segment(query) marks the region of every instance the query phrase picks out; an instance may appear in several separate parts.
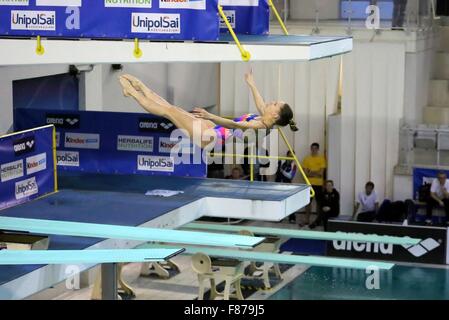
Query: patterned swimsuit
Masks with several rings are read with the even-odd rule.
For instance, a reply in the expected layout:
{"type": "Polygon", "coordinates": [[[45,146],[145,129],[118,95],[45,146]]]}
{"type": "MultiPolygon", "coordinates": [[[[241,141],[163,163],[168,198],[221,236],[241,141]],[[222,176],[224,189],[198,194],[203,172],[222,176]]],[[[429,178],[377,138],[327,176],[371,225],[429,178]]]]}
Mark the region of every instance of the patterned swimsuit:
{"type": "MultiPolygon", "coordinates": [[[[236,136],[237,131],[238,132],[242,133],[241,132],[240,130],[236,131],[217,125],[214,129],[217,133],[218,143],[223,144],[224,144],[227,139],[233,135],[236,136]]],[[[259,117],[258,115],[254,114],[246,114],[238,118],[235,118],[233,121],[238,123],[243,122],[249,122],[254,120],[259,117]]]]}

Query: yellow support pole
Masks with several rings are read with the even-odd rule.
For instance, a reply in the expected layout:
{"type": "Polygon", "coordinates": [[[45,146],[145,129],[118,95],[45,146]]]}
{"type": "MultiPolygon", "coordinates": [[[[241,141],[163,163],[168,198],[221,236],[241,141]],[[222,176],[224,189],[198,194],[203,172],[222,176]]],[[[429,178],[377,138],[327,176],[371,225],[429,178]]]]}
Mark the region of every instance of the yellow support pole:
{"type": "Polygon", "coordinates": [[[53,151],[54,169],[54,191],[57,192],[58,192],[58,186],[57,169],[57,148],[56,133],[56,129],[54,125],[53,127],[53,151]]]}
{"type": "Polygon", "coordinates": [[[250,148],[251,152],[250,150],[251,153],[251,157],[248,157],[248,159],[250,162],[250,181],[253,182],[254,180],[254,164],[252,160],[254,159],[253,147],[250,148]]]}
{"type": "Polygon", "coordinates": [[[142,57],[143,53],[141,49],[140,48],[139,40],[140,39],[136,38],[134,40],[134,48],[133,53],[135,58],[138,59],[142,57]]]}
{"type": "Polygon", "coordinates": [[[36,54],[39,55],[44,55],[45,51],[45,50],[42,44],[41,36],[37,36],[37,37],[36,54]]]}
{"type": "Polygon", "coordinates": [[[241,54],[242,58],[242,60],[246,62],[250,60],[251,58],[251,53],[244,49],[244,48],[241,44],[230,23],[229,23],[221,5],[219,5],[218,8],[219,13],[222,19],[224,20],[225,24],[229,31],[241,54]]]}
{"type": "Polygon", "coordinates": [[[279,23],[285,35],[289,35],[289,33],[277,10],[272,1],[273,0],[268,0],[268,3],[273,12],[279,23]]]}
{"type": "MultiPolygon", "coordinates": [[[[290,152],[292,153],[294,160],[298,167],[307,185],[311,186],[311,184],[301,165],[299,160],[296,155],[292,147],[288,141],[288,140],[281,128],[278,128],[279,133],[280,131],[281,136],[286,144],[290,152]]],[[[315,195],[315,192],[312,187],[310,189],[311,197],[312,199],[315,195]]]]}

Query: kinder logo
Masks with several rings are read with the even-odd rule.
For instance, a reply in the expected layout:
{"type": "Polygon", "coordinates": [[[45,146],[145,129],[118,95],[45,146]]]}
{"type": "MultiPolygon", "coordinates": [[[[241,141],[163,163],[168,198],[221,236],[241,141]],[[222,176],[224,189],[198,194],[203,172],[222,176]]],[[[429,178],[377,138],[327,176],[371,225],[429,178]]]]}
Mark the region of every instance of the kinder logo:
{"type": "Polygon", "coordinates": [[[46,117],[46,123],[50,125],[55,125],[55,127],[62,128],[69,128],[67,129],[79,128],[80,124],[80,119],[79,115],[61,115],[47,114],[46,117]]]}
{"type": "Polygon", "coordinates": [[[259,6],[259,0],[220,0],[219,3],[220,5],[225,6],[259,6]]]}
{"type": "Polygon", "coordinates": [[[57,165],[60,166],[79,167],[80,163],[79,158],[79,152],[59,151],[57,151],[57,165]]]}
{"type": "Polygon", "coordinates": [[[142,118],[143,119],[139,119],[139,129],[140,131],[153,132],[170,132],[174,130],[175,128],[174,124],[170,122],[166,122],[159,120],[150,119],[146,119],[142,118]]]}
{"type": "Polygon", "coordinates": [[[16,156],[17,156],[31,152],[33,152],[35,148],[35,140],[34,136],[29,136],[31,137],[28,137],[16,140],[13,143],[13,148],[16,156]]]}
{"type": "Polygon", "coordinates": [[[182,141],[171,141],[170,138],[160,138],[159,141],[159,152],[162,153],[174,153],[178,154],[178,153],[182,152],[182,154],[192,154],[193,150],[192,146],[189,141],[188,143],[182,141]]]}
{"type": "Polygon", "coordinates": [[[28,6],[29,4],[29,0],[0,0],[0,6],[28,6]]]}
{"type": "Polygon", "coordinates": [[[18,182],[15,183],[15,196],[17,200],[19,200],[30,196],[38,193],[38,185],[34,176],[32,178],[18,182]]]}
{"type": "MultiPolygon", "coordinates": [[[[233,10],[224,10],[224,14],[225,14],[228,21],[233,28],[235,28],[236,24],[236,12],[233,10]]],[[[220,19],[220,28],[227,28],[227,27],[224,20],[222,19],[220,19]]]]}
{"type": "Polygon", "coordinates": [[[23,11],[11,10],[11,30],[45,30],[56,31],[56,13],[53,11],[23,11]]]}
{"type": "Polygon", "coordinates": [[[115,7],[134,8],[152,8],[152,0],[105,0],[104,3],[105,7],[115,7]]]}
{"type": "Polygon", "coordinates": [[[146,13],[132,13],[131,32],[136,33],[147,33],[170,34],[181,34],[180,18],[180,14],[168,14],[146,13]]]}
{"type": "Polygon", "coordinates": [[[98,134],[71,133],[66,133],[65,136],[65,145],[64,143],[65,148],[70,148],[91,149],[99,149],[100,145],[100,135],[98,134]]]}
{"type": "Polygon", "coordinates": [[[117,150],[122,151],[132,151],[149,152],[153,152],[154,141],[153,137],[137,136],[133,136],[119,135],[117,139],[117,150]]]}
{"type": "Polygon", "coordinates": [[[27,175],[28,175],[41,171],[45,170],[47,162],[46,153],[42,153],[31,157],[28,157],[26,160],[27,175]]]}
{"type": "Polygon", "coordinates": [[[138,170],[144,171],[167,172],[174,172],[174,158],[172,157],[150,156],[143,155],[139,155],[138,158],[138,170]]]}
{"type": "Polygon", "coordinates": [[[205,10],[206,8],[206,1],[204,0],[160,0],[159,2],[159,6],[160,8],[169,9],[188,9],[205,10]]]}
{"type": "Polygon", "coordinates": [[[1,178],[1,182],[5,182],[11,180],[21,177],[24,175],[24,171],[23,160],[17,160],[19,161],[9,162],[11,163],[2,164],[0,167],[1,178]]]}

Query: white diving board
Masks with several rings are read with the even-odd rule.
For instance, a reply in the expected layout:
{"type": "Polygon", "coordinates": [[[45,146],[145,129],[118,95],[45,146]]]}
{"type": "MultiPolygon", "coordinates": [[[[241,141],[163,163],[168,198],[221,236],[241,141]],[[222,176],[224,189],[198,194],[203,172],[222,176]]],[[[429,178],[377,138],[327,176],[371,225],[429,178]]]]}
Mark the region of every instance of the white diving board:
{"type": "MultiPolygon", "coordinates": [[[[237,250],[226,250],[210,248],[190,247],[185,247],[184,253],[193,255],[200,252],[213,257],[235,259],[244,261],[265,262],[269,262],[281,264],[294,264],[309,265],[327,267],[336,267],[367,270],[365,269],[375,267],[383,270],[389,270],[393,268],[395,264],[375,261],[368,261],[352,259],[334,258],[314,256],[306,256],[283,254],[237,250]]],[[[150,244],[138,246],[142,249],[155,248],[174,248],[169,246],[150,244]]]]}
{"type": "Polygon", "coordinates": [[[0,265],[19,265],[42,264],[89,264],[118,263],[147,262],[160,262],[165,261],[183,252],[184,249],[177,248],[146,249],[142,250],[130,249],[92,250],[0,250],[0,265]]]}
{"type": "MultiPolygon", "coordinates": [[[[46,53],[40,56],[36,54],[36,39],[0,39],[0,66],[17,65],[58,64],[104,64],[161,62],[165,63],[176,62],[202,62],[206,63],[227,62],[242,62],[241,55],[235,43],[230,39],[225,37],[219,41],[209,43],[144,41],[140,41],[140,48],[144,54],[138,59],[134,57],[134,42],[130,41],[84,40],[41,40],[46,53]]],[[[296,35],[262,36],[241,36],[239,38],[246,50],[250,52],[252,61],[308,61],[342,54],[352,51],[353,41],[351,37],[339,37],[296,35]]]]}
{"type": "Polygon", "coordinates": [[[0,217],[0,230],[18,231],[50,235],[57,235],[87,237],[111,239],[120,239],[140,241],[151,241],[197,245],[206,245],[211,246],[252,248],[261,243],[265,239],[260,237],[252,237],[236,235],[229,235],[213,233],[201,233],[197,232],[173,230],[150,228],[120,226],[112,225],[71,222],[48,220],[17,218],[7,217],[0,217]]]}
{"type": "Polygon", "coordinates": [[[295,238],[315,240],[325,240],[330,241],[339,240],[359,242],[381,243],[397,245],[415,245],[421,242],[421,239],[406,237],[400,237],[358,234],[339,232],[326,232],[302,230],[272,228],[248,226],[222,225],[207,223],[190,223],[182,226],[182,229],[207,231],[222,232],[238,232],[242,230],[247,230],[257,235],[278,236],[278,237],[295,238]]]}

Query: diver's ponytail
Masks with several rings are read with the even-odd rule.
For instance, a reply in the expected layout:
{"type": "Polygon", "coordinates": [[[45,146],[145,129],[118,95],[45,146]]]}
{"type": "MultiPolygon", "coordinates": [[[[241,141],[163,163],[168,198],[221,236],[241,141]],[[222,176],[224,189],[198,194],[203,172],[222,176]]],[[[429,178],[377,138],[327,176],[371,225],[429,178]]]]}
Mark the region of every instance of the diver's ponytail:
{"type": "Polygon", "coordinates": [[[294,120],[290,120],[289,123],[289,125],[290,129],[294,132],[296,132],[300,129],[297,126],[296,122],[294,120]]]}

